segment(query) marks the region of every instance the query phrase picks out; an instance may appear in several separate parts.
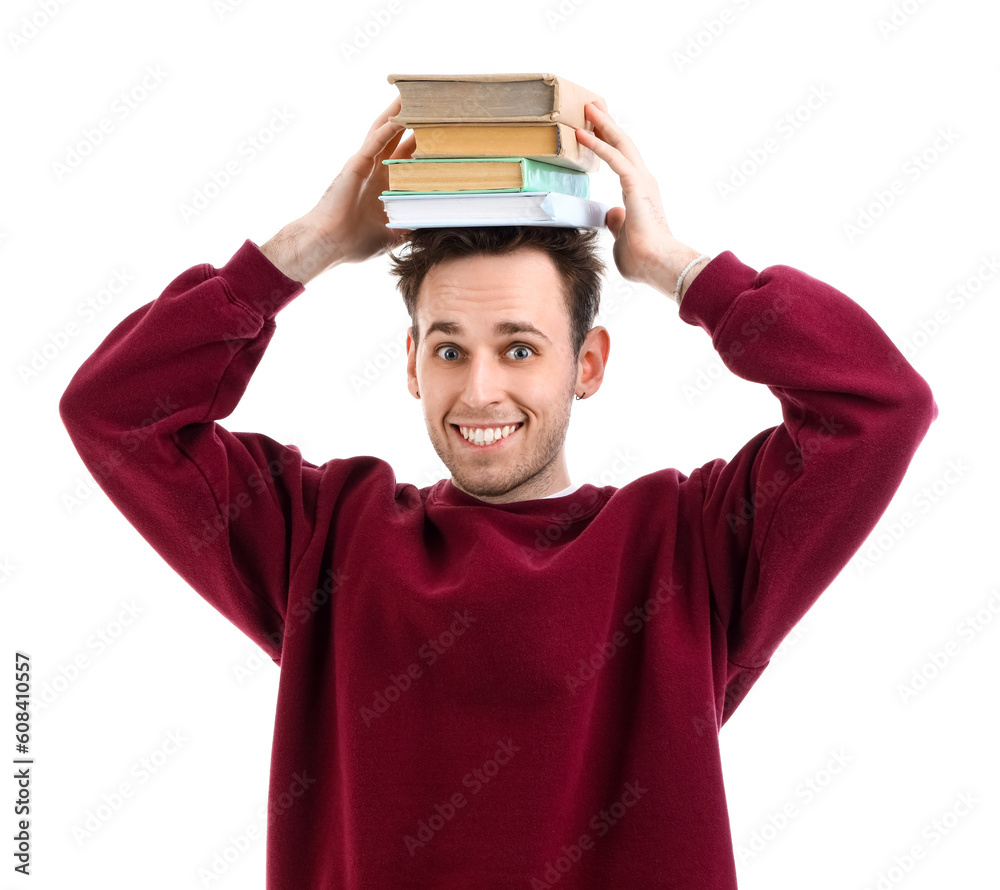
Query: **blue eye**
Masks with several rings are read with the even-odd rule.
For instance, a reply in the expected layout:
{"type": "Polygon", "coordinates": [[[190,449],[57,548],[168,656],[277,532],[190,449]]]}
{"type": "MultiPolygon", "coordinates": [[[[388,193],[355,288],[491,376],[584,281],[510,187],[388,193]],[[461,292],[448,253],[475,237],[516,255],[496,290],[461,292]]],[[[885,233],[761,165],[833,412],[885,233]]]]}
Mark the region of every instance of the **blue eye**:
{"type": "MultiPolygon", "coordinates": [[[[447,362],[453,363],[459,359],[459,351],[454,345],[446,344],[437,348],[434,354],[442,358],[447,362]],[[450,358],[446,352],[454,353],[450,358]]],[[[514,353],[520,351],[520,353],[514,357],[516,361],[523,361],[535,354],[533,348],[522,344],[520,344],[508,350],[507,355],[510,356],[514,353]]]]}

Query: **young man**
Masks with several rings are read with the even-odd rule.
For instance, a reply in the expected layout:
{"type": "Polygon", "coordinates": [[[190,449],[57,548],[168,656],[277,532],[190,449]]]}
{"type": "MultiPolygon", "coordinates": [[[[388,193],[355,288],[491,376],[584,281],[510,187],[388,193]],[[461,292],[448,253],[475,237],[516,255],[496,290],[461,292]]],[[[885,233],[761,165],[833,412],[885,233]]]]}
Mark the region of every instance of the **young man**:
{"type": "Polygon", "coordinates": [[[732,372],[768,386],[781,402],[784,422],[753,437],[729,462],[714,460],[686,474],[667,468],[620,487],[571,486],[562,449],[572,402],[598,390],[609,353],[608,332],[592,324],[598,264],[580,232],[419,232],[395,267],[414,322],[408,342],[408,386],[423,403],[429,435],[452,477],[422,489],[396,481],[389,465],[373,457],[336,458],[318,466],[264,435],[230,432],[214,422],[234,409],[275,330],[274,315],[320,272],[342,262],[359,262],[399,243],[376,199],[386,183],[382,158],[408,156],[414,144],[389,120],[396,102],[375,121],[364,143],[314,209],[259,248],[248,240],[224,267],[194,266],[118,325],[72,379],[60,411],[83,460],[124,515],[197,591],[269,653],[281,670],[270,778],[267,885],[272,890],[379,887],[733,888],[737,886],[717,735],[782,640],[847,562],[883,513],[937,410],[929,389],[869,315],[841,292],[785,265],[756,272],[727,252],[709,260],[676,240],[667,226],[655,181],[604,107],[587,106],[596,132],[578,136],[620,175],[624,205],[607,214],[620,273],[679,299],[681,320],[705,329],[732,372]]]}

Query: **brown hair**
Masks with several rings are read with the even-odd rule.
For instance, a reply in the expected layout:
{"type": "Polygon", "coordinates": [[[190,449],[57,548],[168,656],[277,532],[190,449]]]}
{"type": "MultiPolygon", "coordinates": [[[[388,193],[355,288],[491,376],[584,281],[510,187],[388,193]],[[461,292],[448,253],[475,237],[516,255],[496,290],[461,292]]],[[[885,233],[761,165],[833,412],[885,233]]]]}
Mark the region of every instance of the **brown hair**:
{"type": "Polygon", "coordinates": [[[400,244],[401,254],[390,252],[391,273],[398,278],[397,285],[412,321],[414,342],[419,344],[419,332],[415,313],[420,286],[431,267],[446,259],[479,254],[506,255],[520,248],[530,247],[544,251],[553,261],[564,282],[564,293],[570,318],[570,338],[574,356],[578,355],[599,308],[601,281],[606,266],[597,253],[599,234],[597,229],[531,226],[481,226],[483,227],[422,228],[409,231],[400,244]]]}

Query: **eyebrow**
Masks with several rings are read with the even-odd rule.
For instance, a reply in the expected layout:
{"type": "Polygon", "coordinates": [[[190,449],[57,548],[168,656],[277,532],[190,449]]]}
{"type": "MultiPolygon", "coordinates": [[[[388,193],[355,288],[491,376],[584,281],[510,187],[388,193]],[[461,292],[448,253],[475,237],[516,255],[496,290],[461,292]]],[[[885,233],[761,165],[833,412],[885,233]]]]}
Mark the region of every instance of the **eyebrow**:
{"type": "MultiPolygon", "coordinates": [[[[529,322],[520,320],[507,320],[498,322],[494,325],[493,330],[496,336],[509,336],[521,333],[527,333],[536,335],[551,344],[551,340],[540,330],[529,322]]],[[[463,329],[457,322],[449,321],[437,321],[429,326],[425,336],[429,336],[437,331],[447,335],[460,335],[463,329]]]]}

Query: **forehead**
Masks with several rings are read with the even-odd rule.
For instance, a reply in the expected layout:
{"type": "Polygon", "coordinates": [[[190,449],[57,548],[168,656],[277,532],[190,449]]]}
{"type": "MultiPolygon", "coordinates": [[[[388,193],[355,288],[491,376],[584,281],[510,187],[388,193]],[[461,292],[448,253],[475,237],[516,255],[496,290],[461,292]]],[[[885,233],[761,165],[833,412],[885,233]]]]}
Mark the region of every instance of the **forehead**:
{"type": "Polygon", "coordinates": [[[569,316],[565,295],[565,285],[557,266],[546,252],[533,248],[522,248],[505,255],[477,255],[447,259],[434,265],[425,276],[419,291],[416,309],[421,332],[430,332],[431,328],[458,333],[454,324],[463,330],[475,328],[502,330],[499,319],[514,318],[529,322],[555,340],[556,329],[567,325],[569,316]],[[445,328],[444,323],[451,323],[453,327],[445,328]]]}

